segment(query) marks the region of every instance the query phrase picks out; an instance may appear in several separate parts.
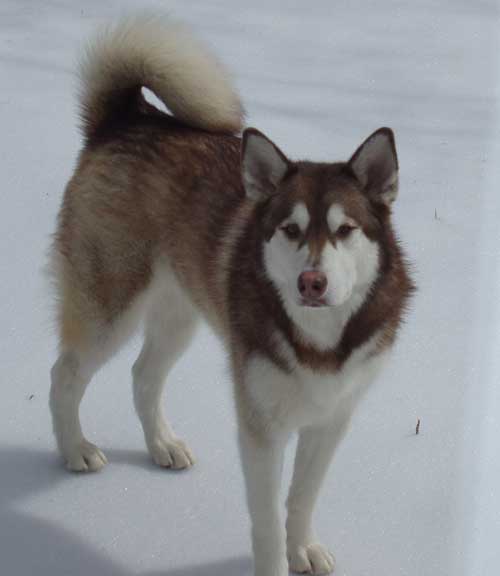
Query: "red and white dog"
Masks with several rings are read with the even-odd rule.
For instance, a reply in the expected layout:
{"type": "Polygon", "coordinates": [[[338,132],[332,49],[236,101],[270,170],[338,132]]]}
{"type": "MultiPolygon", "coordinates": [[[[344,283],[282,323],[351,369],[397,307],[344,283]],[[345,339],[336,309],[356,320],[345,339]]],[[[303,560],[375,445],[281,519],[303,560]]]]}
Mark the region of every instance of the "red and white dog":
{"type": "Polygon", "coordinates": [[[106,362],[143,320],[145,328],[144,346],[133,368],[134,400],[151,456],[160,467],[184,468],[193,464],[193,455],[164,417],[161,400],[165,376],[188,345],[200,317],[206,320],[221,338],[230,354],[239,426],[239,437],[251,522],[256,576],[285,576],[289,569],[322,575],[333,570],[333,556],[318,541],[311,525],[313,509],[325,472],[360,397],[374,379],[394,341],[413,287],[391,223],[391,206],[398,193],[398,165],[393,132],[385,127],[374,132],[346,162],[322,163],[290,160],[272,141],[252,127],[243,132],[243,109],[221,65],[185,29],[160,19],[141,17],[124,21],[97,38],[84,57],[81,70],[81,107],[85,144],[74,175],[66,189],[52,251],[51,265],[57,297],[60,355],[52,370],[51,407],[57,444],[69,470],[96,471],[107,463],[104,454],[84,437],[78,415],[80,402],[95,371],[106,362]],[[285,444],[296,430],[299,438],[286,524],[280,518],[279,491],[285,444]],[[166,103],[173,116],[159,111],[144,100],[140,88],[147,87],[166,103]]]}

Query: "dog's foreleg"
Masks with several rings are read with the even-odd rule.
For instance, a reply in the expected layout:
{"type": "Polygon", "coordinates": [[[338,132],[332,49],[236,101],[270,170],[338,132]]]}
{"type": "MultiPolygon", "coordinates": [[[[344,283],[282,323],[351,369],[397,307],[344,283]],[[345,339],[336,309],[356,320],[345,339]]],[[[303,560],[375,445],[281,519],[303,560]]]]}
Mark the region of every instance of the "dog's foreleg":
{"type": "Polygon", "coordinates": [[[288,576],[288,565],[286,557],[286,536],[283,522],[281,518],[279,497],[286,440],[286,436],[281,434],[264,433],[255,439],[241,424],[239,436],[241,456],[246,485],[247,499],[252,525],[252,538],[255,576],[288,576]]]}
{"type": "Polygon", "coordinates": [[[300,432],[295,461],[293,478],[287,502],[288,516],[286,525],[287,529],[287,551],[291,569],[297,572],[304,572],[316,574],[326,574],[332,572],[334,567],[334,559],[330,552],[318,541],[312,528],[312,515],[319,491],[335,449],[345,433],[350,417],[350,412],[346,412],[337,416],[334,421],[329,425],[321,427],[304,429],[300,432]]]}

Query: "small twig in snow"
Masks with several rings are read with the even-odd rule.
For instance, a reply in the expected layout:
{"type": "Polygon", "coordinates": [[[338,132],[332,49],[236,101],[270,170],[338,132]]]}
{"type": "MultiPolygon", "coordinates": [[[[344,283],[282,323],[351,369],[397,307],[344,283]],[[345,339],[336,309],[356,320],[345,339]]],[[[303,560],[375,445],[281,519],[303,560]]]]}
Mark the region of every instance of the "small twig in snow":
{"type": "Polygon", "coordinates": [[[416,431],[415,430],[416,435],[419,435],[420,427],[420,419],[417,420],[416,431]]]}

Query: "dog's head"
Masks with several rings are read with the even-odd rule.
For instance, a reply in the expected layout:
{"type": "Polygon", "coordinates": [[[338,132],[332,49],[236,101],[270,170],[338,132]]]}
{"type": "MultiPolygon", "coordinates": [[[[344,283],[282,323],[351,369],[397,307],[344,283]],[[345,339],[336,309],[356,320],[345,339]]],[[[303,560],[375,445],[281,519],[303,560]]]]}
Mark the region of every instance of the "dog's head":
{"type": "Polygon", "coordinates": [[[381,259],[381,238],[390,213],[390,205],[396,198],[398,186],[398,165],[393,132],[386,127],[373,133],[356,151],[348,162],[328,164],[308,162],[292,162],[266,136],[254,129],[247,129],[243,135],[242,150],[242,175],[246,194],[257,202],[264,241],[263,250],[265,271],[285,301],[294,305],[312,307],[339,306],[347,302],[357,292],[368,289],[377,277],[381,259]]]}

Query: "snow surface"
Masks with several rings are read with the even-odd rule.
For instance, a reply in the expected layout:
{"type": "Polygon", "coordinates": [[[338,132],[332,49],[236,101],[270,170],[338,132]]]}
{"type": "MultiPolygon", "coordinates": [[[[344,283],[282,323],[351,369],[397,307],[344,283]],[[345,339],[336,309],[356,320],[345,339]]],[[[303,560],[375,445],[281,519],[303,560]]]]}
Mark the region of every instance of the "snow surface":
{"type": "MultiPolygon", "coordinates": [[[[364,402],[328,476],[316,515],[318,532],[336,555],[338,576],[498,575],[500,519],[500,461],[496,439],[500,436],[499,283],[500,242],[499,5],[492,0],[310,2],[178,0],[154,3],[192,24],[230,67],[244,96],[249,122],[269,134],[290,156],[326,160],[346,159],[367,134],[385,124],[396,131],[401,168],[401,193],[396,208],[396,223],[413,262],[420,290],[390,366],[364,402]],[[415,436],[416,419],[421,419],[420,435],[415,436]]],[[[214,337],[205,328],[172,374],[167,391],[167,410],[179,433],[189,441],[199,461],[187,474],[163,471],[150,464],[132,404],[129,369],[138,349],[136,340],[96,377],[81,407],[84,430],[108,455],[111,464],[100,474],[81,476],[65,473],[55,453],[48,410],[48,373],[56,353],[46,286],[40,271],[65,183],[71,175],[80,142],[75,114],[73,66],[80,46],[96,24],[143,3],[127,1],[0,0],[0,162],[2,178],[0,197],[0,294],[2,393],[0,404],[0,575],[5,576],[160,576],[250,576],[250,548],[229,381],[224,354],[214,337]]]]}

